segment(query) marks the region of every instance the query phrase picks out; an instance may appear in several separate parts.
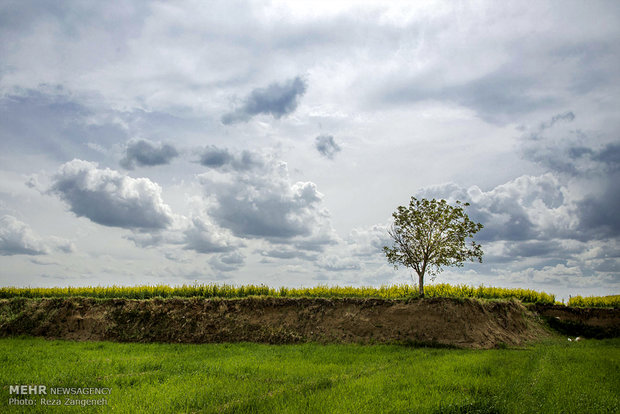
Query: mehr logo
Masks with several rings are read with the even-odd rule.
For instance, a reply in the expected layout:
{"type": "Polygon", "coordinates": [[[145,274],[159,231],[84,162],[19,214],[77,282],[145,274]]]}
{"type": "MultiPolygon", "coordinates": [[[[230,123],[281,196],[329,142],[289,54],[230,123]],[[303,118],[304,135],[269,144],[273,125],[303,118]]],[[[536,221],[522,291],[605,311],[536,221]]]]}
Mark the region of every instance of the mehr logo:
{"type": "Polygon", "coordinates": [[[9,394],[32,395],[30,394],[47,395],[47,387],[44,385],[9,385],[9,394]]]}
{"type": "Polygon", "coordinates": [[[48,387],[44,385],[9,385],[9,392],[12,397],[8,399],[8,405],[51,406],[97,406],[104,406],[109,404],[107,398],[91,398],[94,396],[110,395],[112,388],[94,387],[48,387]],[[31,395],[37,395],[41,396],[38,400],[32,399],[31,395]]]}
{"type": "MultiPolygon", "coordinates": [[[[49,394],[56,395],[109,395],[111,392],[111,388],[93,387],[51,387],[49,390],[49,394]]],[[[44,385],[9,385],[9,392],[12,396],[14,394],[25,395],[48,395],[48,388],[44,385]]]]}

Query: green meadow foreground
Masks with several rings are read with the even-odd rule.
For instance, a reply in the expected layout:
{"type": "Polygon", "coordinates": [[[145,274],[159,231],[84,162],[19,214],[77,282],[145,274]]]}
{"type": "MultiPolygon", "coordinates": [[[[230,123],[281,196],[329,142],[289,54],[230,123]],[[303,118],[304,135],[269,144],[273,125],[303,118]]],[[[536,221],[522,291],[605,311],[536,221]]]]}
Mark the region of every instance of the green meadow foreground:
{"type": "MultiPolygon", "coordinates": [[[[53,341],[37,338],[0,338],[0,382],[2,386],[0,412],[49,412],[54,408],[41,406],[40,399],[47,396],[34,395],[19,397],[35,400],[35,407],[8,406],[10,385],[44,385],[48,387],[89,387],[110,388],[105,407],[62,407],[63,411],[116,412],[234,412],[347,413],[351,412],[494,413],[614,413],[620,410],[620,338],[571,342],[562,337],[521,348],[481,350],[422,348],[393,345],[268,345],[248,343],[230,344],[139,344],[131,343],[53,341]]],[[[79,396],[71,399],[99,398],[79,396]]]]}

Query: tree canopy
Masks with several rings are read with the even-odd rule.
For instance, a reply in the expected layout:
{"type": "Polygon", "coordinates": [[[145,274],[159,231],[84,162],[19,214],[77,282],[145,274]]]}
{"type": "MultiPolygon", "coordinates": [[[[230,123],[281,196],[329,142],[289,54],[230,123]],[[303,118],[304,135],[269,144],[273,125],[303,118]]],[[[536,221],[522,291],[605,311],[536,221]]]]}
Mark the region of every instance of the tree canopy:
{"type": "Polygon", "coordinates": [[[420,295],[424,296],[424,279],[425,275],[435,276],[447,266],[463,267],[463,262],[470,260],[482,262],[483,252],[481,246],[474,241],[467,245],[466,240],[482,229],[483,225],[470,220],[463,208],[470,205],[456,200],[456,205],[449,205],[446,200],[429,200],[412,197],[408,206],[399,206],[396,211],[392,214],[394,221],[388,232],[393,241],[393,246],[384,246],[384,251],[389,262],[397,268],[399,264],[411,268],[418,274],[420,295]]]}

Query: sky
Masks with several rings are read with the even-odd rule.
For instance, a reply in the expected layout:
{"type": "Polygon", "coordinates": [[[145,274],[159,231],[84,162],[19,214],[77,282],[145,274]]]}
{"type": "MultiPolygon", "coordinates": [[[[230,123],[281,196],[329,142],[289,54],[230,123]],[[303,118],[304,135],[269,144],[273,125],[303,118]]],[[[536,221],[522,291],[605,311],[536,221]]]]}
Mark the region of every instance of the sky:
{"type": "Polygon", "coordinates": [[[527,288],[552,293],[559,297],[620,294],[620,5],[617,1],[393,1],[133,1],[7,1],[0,2],[0,233],[0,286],[85,286],[216,283],[298,287],[320,285],[375,286],[413,282],[410,271],[389,265],[383,253],[392,213],[412,197],[468,201],[467,214],[485,227],[475,237],[484,251],[483,261],[445,270],[429,282],[527,288]]]}

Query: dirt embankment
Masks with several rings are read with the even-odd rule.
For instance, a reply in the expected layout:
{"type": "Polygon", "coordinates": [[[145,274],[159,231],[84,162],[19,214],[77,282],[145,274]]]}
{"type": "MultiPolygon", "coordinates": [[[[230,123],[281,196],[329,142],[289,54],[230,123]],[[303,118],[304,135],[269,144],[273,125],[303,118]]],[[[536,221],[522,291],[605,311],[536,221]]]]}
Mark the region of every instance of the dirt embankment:
{"type": "Polygon", "coordinates": [[[505,302],[445,299],[419,299],[404,301],[373,299],[331,299],[253,298],[220,300],[190,299],[161,299],[143,300],[71,298],[34,300],[22,299],[0,300],[0,336],[25,334],[53,338],[142,342],[171,342],[196,343],[248,341],[277,344],[307,342],[338,343],[423,343],[472,348],[492,348],[502,344],[516,345],[549,335],[538,316],[516,301],[505,302]]]}
{"type": "Polygon", "coordinates": [[[566,335],[579,336],[593,338],[620,337],[620,309],[596,308],[579,308],[551,305],[528,305],[528,308],[542,317],[548,324],[552,328],[557,331],[566,335]]]}

